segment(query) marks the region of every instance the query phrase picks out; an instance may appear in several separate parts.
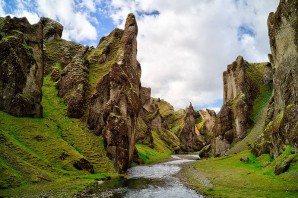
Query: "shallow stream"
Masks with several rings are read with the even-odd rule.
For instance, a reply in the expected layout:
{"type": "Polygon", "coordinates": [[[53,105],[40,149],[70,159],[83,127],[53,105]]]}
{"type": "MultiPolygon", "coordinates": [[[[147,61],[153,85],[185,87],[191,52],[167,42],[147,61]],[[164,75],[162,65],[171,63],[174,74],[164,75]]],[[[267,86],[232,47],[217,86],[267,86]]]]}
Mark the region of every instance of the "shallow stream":
{"type": "Polygon", "coordinates": [[[168,162],[161,163],[152,165],[147,165],[137,166],[133,167],[128,170],[128,175],[127,179],[125,179],[106,181],[103,184],[95,186],[89,190],[84,195],[84,197],[93,197],[116,198],[184,198],[203,198],[203,196],[198,194],[193,190],[184,185],[175,175],[177,173],[181,170],[181,165],[191,162],[197,159],[199,159],[199,155],[172,155],[173,160],[168,162]]]}

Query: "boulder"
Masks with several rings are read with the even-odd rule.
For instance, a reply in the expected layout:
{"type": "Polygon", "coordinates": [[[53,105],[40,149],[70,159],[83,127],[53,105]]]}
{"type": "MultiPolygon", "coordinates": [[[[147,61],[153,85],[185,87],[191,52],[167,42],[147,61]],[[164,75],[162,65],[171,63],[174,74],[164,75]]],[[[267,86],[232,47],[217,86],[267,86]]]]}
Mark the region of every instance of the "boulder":
{"type": "Polygon", "coordinates": [[[81,158],[81,159],[75,162],[74,163],[73,165],[76,169],[81,170],[85,170],[91,173],[94,173],[94,169],[93,165],[91,165],[89,161],[83,158],[81,158]]]}
{"type": "Polygon", "coordinates": [[[249,158],[246,156],[244,156],[240,158],[240,161],[246,163],[250,162],[249,161],[249,158]]]}

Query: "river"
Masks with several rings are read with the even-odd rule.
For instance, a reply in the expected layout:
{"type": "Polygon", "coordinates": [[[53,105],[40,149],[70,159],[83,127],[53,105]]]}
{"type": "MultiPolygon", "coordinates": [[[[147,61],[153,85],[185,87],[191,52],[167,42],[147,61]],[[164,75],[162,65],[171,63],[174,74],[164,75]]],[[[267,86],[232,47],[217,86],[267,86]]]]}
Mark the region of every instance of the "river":
{"type": "Polygon", "coordinates": [[[151,165],[145,165],[137,166],[133,167],[128,170],[128,175],[126,179],[122,179],[107,181],[99,185],[94,186],[84,193],[84,197],[115,198],[183,198],[203,198],[203,196],[198,194],[193,190],[184,185],[175,175],[181,170],[181,165],[192,162],[199,158],[198,155],[172,155],[173,160],[167,162],[151,165]]]}

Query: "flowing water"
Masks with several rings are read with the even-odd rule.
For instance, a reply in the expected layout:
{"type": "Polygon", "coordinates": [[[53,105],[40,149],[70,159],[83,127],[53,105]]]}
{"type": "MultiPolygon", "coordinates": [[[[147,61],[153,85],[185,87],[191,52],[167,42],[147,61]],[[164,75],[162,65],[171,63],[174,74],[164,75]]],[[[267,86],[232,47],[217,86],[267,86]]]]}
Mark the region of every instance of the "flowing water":
{"type": "Polygon", "coordinates": [[[120,197],[129,198],[203,198],[203,196],[198,194],[193,190],[185,186],[178,178],[173,176],[181,170],[181,165],[187,163],[192,162],[200,157],[197,155],[172,155],[173,160],[172,161],[151,165],[136,166],[129,169],[127,179],[125,179],[106,181],[102,184],[95,186],[89,190],[84,194],[84,197],[93,197],[116,198],[120,197]]]}

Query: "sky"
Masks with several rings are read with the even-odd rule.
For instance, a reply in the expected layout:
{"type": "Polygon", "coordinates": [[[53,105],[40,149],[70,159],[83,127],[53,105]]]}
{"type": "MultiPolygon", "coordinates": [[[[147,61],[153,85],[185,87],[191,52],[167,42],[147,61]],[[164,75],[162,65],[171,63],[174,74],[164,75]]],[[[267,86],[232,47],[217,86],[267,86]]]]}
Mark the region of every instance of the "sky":
{"type": "Polygon", "coordinates": [[[64,27],[62,38],[84,44],[96,47],[101,37],[107,35],[116,27],[123,28],[126,17],[131,12],[136,15],[139,29],[138,40],[138,58],[142,68],[142,86],[151,87],[152,97],[164,99],[169,102],[177,109],[187,107],[190,101],[196,109],[210,108],[218,112],[222,104],[223,90],[223,83],[222,74],[231,63],[240,55],[250,62],[264,62],[268,61],[267,55],[270,51],[267,27],[267,18],[270,12],[275,12],[279,0],[0,0],[0,16],[9,15],[19,17],[27,17],[30,23],[37,23],[42,16],[49,17],[61,23],[64,27]]]}

